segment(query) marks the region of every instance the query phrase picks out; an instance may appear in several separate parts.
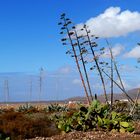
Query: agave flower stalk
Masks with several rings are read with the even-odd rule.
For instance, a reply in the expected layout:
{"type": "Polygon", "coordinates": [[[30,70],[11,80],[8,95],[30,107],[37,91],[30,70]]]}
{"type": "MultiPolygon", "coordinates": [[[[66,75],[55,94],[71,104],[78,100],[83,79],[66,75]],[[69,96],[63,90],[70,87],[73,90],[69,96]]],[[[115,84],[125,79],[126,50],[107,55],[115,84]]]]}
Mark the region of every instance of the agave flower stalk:
{"type": "MultiPolygon", "coordinates": [[[[122,88],[125,94],[130,102],[134,103],[133,99],[129,96],[128,95],[123,84],[119,71],[115,60],[113,54],[111,47],[109,47],[109,48],[111,56],[111,60],[113,61],[114,67],[120,82],[122,88]]],[[[108,46],[110,46],[110,45],[107,39],[106,38],[106,42],[108,46]]]]}
{"type": "Polygon", "coordinates": [[[130,112],[130,115],[133,115],[135,107],[136,107],[138,99],[139,99],[140,93],[140,89],[139,87],[135,101],[132,108],[130,112]]]}
{"type": "Polygon", "coordinates": [[[111,78],[109,74],[107,74],[102,68],[102,71],[109,79],[113,81],[116,86],[125,94],[128,99],[130,103],[134,103],[134,101],[132,99],[122,87],[113,79],[112,80],[112,76],[111,78]]]}
{"type": "Polygon", "coordinates": [[[83,66],[84,71],[86,78],[87,84],[89,91],[90,96],[93,101],[93,99],[92,92],[90,84],[89,79],[87,72],[86,65],[85,67],[85,62],[83,56],[83,52],[81,48],[80,42],[78,38],[79,38],[76,30],[74,30],[76,39],[77,40],[77,44],[79,49],[81,59],[83,66]]]}
{"type": "MultiPolygon", "coordinates": [[[[77,53],[76,52],[73,41],[71,40],[73,40],[71,34],[70,36],[70,31],[68,27],[68,23],[65,17],[65,14],[62,14],[61,17],[62,20],[63,18],[64,24],[65,26],[60,29],[65,29],[67,33],[70,43],[72,47],[72,49],[76,63],[80,76],[82,83],[85,93],[88,103],[89,104],[90,104],[90,100],[86,86],[82,73],[79,62],[78,61],[77,53]]],[[[66,41],[68,39],[62,39],[64,40],[60,39],[63,41],[66,41]]],[[[71,23],[70,21],[69,23],[71,23]]]]}
{"type": "MultiPolygon", "coordinates": [[[[113,104],[113,100],[114,88],[114,84],[112,80],[111,81],[111,109],[113,104]]],[[[111,78],[114,79],[113,66],[113,61],[114,60],[110,59],[111,60],[110,64],[111,62],[111,68],[110,66],[111,70],[111,78]]],[[[113,56],[111,48],[110,49],[111,59],[113,56]]]]}
{"type": "MultiPolygon", "coordinates": [[[[140,55],[138,59],[137,57],[137,63],[140,63],[140,55]]],[[[140,43],[138,43],[136,44],[140,46],[140,43]]]]}
{"type": "Polygon", "coordinates": [[[96,66],[99,73],[102,84],[104,92],[104,96],[105,96],[106,103],[108,103],[107,93],[106,92],[106,88],[103,75],[102,76],[102,72],[98,63],[98,61],[96,57],[95,51],[93,49],[92,43],[91,42],[89,33],[85,24],[84,27],[86,34],[89,44],[91,51],[93,55],[96,66]]]}
{"type": "MultiPolygon", "coordinates": [[[[111,79],[114,79],[114,75],[113,66],[113,58],[112,60],[113,56],[112,49],[113,48],[109,47],[110,55],[110,75],[111,79]]],[[[111,85],[110,89],[111,93],[110,91],[111,95],[111,108],[112,110],[113,101],[114,89],[114,85],[113,80],[110,80],[110,87],[111,85]]],[[[109,46],[109,43],[107,39],[105,39],[108,46],[109,46]]]]}

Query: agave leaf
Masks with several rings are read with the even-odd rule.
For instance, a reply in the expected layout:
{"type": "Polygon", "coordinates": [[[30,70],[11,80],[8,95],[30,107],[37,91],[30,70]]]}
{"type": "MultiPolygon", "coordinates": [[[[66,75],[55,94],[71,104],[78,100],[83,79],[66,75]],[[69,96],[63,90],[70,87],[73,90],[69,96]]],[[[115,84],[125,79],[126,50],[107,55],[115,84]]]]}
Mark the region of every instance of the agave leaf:
{"type": "Polygon", "coordinates": [[[126,128],[129,127],[129,123],[127,122],[120,122],[120,124],[121,126],[126,128]]]}
{"type": "Polygon", "coordinates": [[[111,120],[107,119],[104,118],[103,120],[104,124],[109,124],[111,122],[109,121],[111,120]]]}
{"type": "Polygon", "coordinates": [[[98,100],[94,100],[91,104],[91,107],[96,108],[98,108],[100,106],[100,102],[98,100]]]}
{"type": "Polygon", "coordinates": [[[71,131],[71,129],[69,125],[66,125],[65,128],[65,132],[67,132],[71,131]]]}
{"type": "Polygon", "coordinates": [[[115,127],[119,122],[115,120],[112,121],[112,122],[115,127]]]}
{"type": "Polygon", "coordinates": [[[112,129],[112,130],[110,131],[114,133],[118,131],[116,129],[112,129]]]}
{"type": "Polygon", "coordinates": [[[103,125],[103,121],[98,115],[98,125],[101,126],[103,125]]]}
{"type": "Polygon", "coordinates": [[[128,132],[133,132],[134,131],[134,127],[130,127],[126,128],[128,132]]]}
{"type": "Polygon", "coordinates": [[[10,140],[10,137],[8,137],[4,140],[10,140]]]}
{"type": "Polygon", "coordinates": [[[121,133],[125,133],[126,131],[126,129],[122,127],[121,127],[119,131],[121,133]]]}
{"type": "Polygon", "coordinates": [[[61,124],[60,122],[58,125],[58,128],[62,130],[63,126],[62,122],[61,124]]]}
{"type": "Polygon", "coordinates": [[[111,113],[113,121],[116,117],[117,115],[117,113],[115,111],[112,111],[111,113]]]}

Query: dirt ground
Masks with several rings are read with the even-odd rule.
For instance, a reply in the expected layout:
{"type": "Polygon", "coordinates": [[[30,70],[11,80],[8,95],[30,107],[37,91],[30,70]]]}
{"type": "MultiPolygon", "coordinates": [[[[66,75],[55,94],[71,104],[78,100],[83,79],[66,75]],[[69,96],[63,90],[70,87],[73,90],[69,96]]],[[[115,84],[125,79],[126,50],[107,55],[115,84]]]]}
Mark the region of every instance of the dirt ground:
{"type": "Polygon", "coordinates": [[[96,132],[94,131],[86,132],[82,132],[78,131],[80,132],[74,131],[76,132],[71,132],[66,134],[58,135],[47,138],[41,138],[37,137],[29,140],[140,140],[140,134],[128,133],[121,134],[119,133],[104,132],[100,131],[96,132]]]}
{"type": "Polygon", "coordinates": [[[139,122],[135,122],[135,131],[132,133],[121,133],[117,132],[115,133],[111,132],[97,131],[81,132],[83,131],[75,131],[68,133],[63,133],[60,135],[53,136],[51,137],[45,138],[37,137],[29,140],[140,140],[140,120],[139,122]]]}
{"type": "Polygon", "coordinates": [[[140,140],[140,121],[137,122],[135,122],[135,131],[132,133],[121,133],[117,132],[115,133],[111,132],[97,131],[81,132],[83,131],[76,131],[68,133],[63,133],[60,135],[58,135],[46,138],[43,138],[37,137],[29,140],[140,140]]]}

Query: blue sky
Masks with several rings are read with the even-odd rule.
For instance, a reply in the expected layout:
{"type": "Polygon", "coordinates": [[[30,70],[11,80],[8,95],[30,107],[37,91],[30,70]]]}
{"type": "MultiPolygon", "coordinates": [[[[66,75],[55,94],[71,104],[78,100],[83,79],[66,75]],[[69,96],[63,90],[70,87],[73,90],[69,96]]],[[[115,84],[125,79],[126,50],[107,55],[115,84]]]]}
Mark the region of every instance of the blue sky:
{"type": "MultiPolygon", "coordinates": [[[[83,23],[90,22],[89,19],[94,18],[95,22],[100,20],[96,18],[101,14],[105,14],[105,10],[109,9],[111,7],[115,7],[110,11],[115,11],[118,6],[120,9],[120,13],[128,10],[132,15],[132,17],[128,17],[128,21],[131,20],[135,11],[138,13],[137,17],[139,17],[140,11],[140,1],[138,0],[133,1],[123,0],[59,0],[1,0],[0,3],[0,67],[0,73],[13,73],[14,77],[15,73],[30,74],[38,73],[40,67],[44,67],[45,70],[50,72],[51,74],[56,72],[59,73],[63,68],[66,69],[70,67],[75,68],[75,63],[70,57],[65,54],[66,49],[62,46],[60,41],[61,37],[59,34],[60,30],[58,25],[60,14],[64,12],[77,24],[83,23]]],[[[130,75],[134,72],[136,73],[131,76],[131,81],[127,84],[133,83],[133,79],[138,73],[138,71],[132,68],[136,65],[136,59],[139,54],[136,54],[136,50],[140,50],[139,48],[136,48],[138,40],[140,42],[140,27],[136,24],[140,22],[135,17],[136,22],[134,22],[135,29],[129,30],[129,25],[126,29],[126,32],[121,34],[118,29],[116,37],[109,33],[109,40],[113,47],[116,47],[118,52],[117,59],[121,64],[125,65],[126,70],[129,66],[130,71],[130,75]]],[[[101,40],[101,45],[104,45],[104,41],[101,40]]],[[[133,19],[131,23],[133,26],[133,19]]]]}
{"type": "Polygon", "coordinates": [[[33,71],[37,71],[41,66],[45,67],[49,70],[54,70],[64,65],[69,63],[73,65],[73,63],[65,54],[65,48],[63,48],[60,42],[59,29],[57,22],[59,21],[59,17],[62,12],[66,12],[70,18],[72,18],[75,23],[79,23],[84,22],[90,18],[98,15],[108,8],[112,6],[117,6],[124,10],[128,9],[132,11],[140,11],[139,4],[139,0],[131,1],[123,0],[82,0],[78,1],[72,0],[62,0],[58,1],[54,0],[49,1],[47,0],[39,0],[41,1],[35,0],[5,0],[0,2],[0,61],[1,67],[0,72],[18,72],[33,71]]]}

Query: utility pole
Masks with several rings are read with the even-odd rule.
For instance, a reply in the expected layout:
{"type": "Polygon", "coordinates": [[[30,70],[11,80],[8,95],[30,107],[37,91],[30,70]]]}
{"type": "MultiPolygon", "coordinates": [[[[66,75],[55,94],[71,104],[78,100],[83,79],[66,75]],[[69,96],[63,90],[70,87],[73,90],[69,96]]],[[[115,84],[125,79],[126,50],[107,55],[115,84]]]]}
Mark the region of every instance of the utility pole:
{"type": "Polygon", "coordinates": [[[59,75],[56,75],[56,82],[55,86],[56,92],[56,103],[58,103],[59,91],[60,93],[59,88],[59,82],[60,82],[59,78],[60,80],[59,75]]]}
{"type": "Polygon", "coordinates": [[[39,103],[41,101],[42,89],[43,76],[44,70],[41,66],[40,70],[39,83],[39,103]]]}
{"type": "Polygon", "coordinates": [[[31,103],[32,93],[32,78],[30,81],[30,87],[29,91],[30,89],[29,94],[29,100],[31,103]]]}
{"type": "Polygon", "coordinates": [[[5,98],[5,102],[7,105],[8,107],[9,97],[9,82],[10,81],[6,80],[4,82],[4,92],[5,98]]]}

